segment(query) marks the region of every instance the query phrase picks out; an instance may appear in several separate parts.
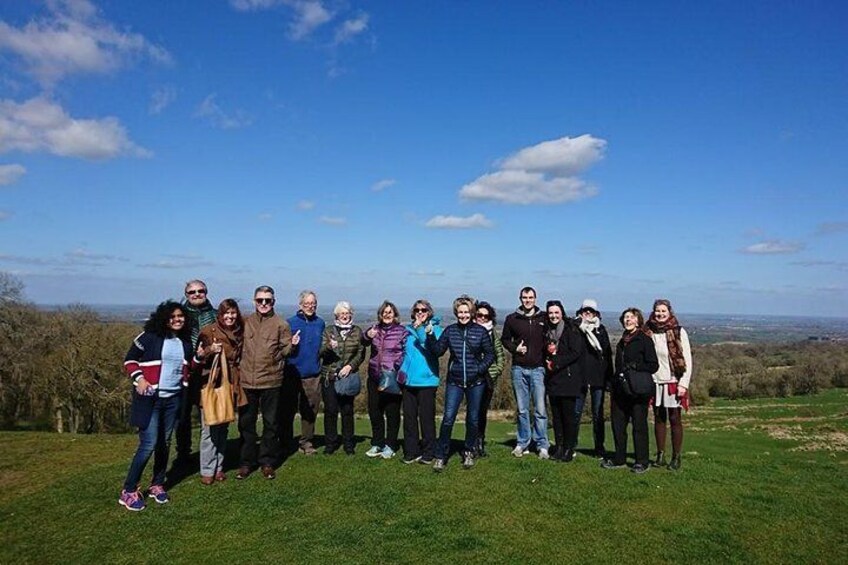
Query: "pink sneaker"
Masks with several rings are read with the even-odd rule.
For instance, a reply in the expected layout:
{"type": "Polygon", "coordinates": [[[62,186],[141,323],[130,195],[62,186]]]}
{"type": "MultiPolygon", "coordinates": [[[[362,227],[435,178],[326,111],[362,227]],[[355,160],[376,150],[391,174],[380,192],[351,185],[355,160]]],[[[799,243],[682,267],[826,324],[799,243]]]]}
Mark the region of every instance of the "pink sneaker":
{"type": "Polygon", "coordinates": [[[164,504],[169,502],[169,495],[161,485],[151,485],[148,491],[148,497],[153,499],[159,504],[164,504]]]}
{"type": "Polygon", "coordinates": [[[142,511],[146,506],[140,492],[137,490],[129,492],[123,489],[119,498],[118,503],[123,506],[128,510],[133,511],[142,511]]]}

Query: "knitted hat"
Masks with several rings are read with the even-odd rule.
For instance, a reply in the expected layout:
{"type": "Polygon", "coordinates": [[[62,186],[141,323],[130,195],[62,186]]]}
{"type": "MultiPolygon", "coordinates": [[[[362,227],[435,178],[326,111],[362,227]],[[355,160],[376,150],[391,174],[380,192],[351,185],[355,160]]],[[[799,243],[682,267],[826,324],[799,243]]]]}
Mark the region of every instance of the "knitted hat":
{"type": "Polygon", "coordinates": [[[595,314],[599,314],[598,306],[596,300],[592,299],[584,299],[582,303],[580,308],[576,312],[577,316],[586,310],[592,310],[595,314]]]}

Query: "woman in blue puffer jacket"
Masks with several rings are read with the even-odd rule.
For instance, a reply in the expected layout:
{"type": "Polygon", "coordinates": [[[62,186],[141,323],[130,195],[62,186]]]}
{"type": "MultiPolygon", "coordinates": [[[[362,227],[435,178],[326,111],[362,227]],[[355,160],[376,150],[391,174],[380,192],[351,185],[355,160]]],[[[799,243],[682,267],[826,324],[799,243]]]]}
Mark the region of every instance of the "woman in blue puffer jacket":
{"type": "Polygon", "coordinates": [[[434,317],[434,311],[429,301],[419,298],[411,308],[411,323],[406,325],[406,329],[409,333],[406,341],[405,354],[397,379],[402,385],[402,401],[404,436],[404,463],[409,464],[417,462],[424,464],[433,464],[436,440],[435,421],[436,393],[439,383],[439,365],[438,358],[426,348],[426,337],[425,328],[430,324],[433,329],[433,335],[437,339],[441,336],[440,317],[434,317]]]}
{"type": "Polygon", "coordinates": [[[447,327],[438,339],[431,324],[426,326],[427,340],[427,349],[438,358],[450,349],[450,356],[446,381],[444,413],[433,471],[439,472],[444,469],[449,450],[452,431],[461,400],[465,396],[467,408],[466,423],[465,450],[463,456],[463,467],[467,469],[474,465],[474,455],[478,431],[479,409],[486,386],[486,378],[489,366],[494,362],[495,356],[492,342],[488,332],[484,327],[474,322],[475,300],[463,294],[453,302],[453,310],[458,322],[447,327]]]}

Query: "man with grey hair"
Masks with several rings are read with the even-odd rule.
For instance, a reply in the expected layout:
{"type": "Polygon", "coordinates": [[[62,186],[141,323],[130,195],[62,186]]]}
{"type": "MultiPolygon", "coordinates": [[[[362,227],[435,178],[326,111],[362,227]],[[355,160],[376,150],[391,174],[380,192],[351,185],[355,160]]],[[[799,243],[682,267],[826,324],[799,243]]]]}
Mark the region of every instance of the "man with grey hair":
{"type": "MultiPolygon", "coordinates": [[[[190,326],[192,347],[196,348],[200,332],[202,328],[215,322],[217,313],[208,298],[208,291],[206,283],[199,279],[192,279],[185,284],[184,293],[185,297],[182,304],[186,314],[187,322],[190,326]]],[[[175,467],[188,466],[191,458],[192,448],[192,423],[195,406],[199,406],[199,394],[201,386],[200,369],[192,373],[189,383],[188,391],[180,408],[179,418],[176,430],[176,452],[175,467]]]]}
{"type": "Polygon", "coordinates": [[[294,347],[285,369],[282,395],[283,413],[281,420],[281,436],[285,445],[291,450],[294,439],[294,417],[299,411],[301,418],[301,435],[299,445],[300,452],[312,456],[316,451],[313,444],[315,424],[321,401],[320,376],[321,369],[320,350],[325,323],[316,313],[318,303],[316,293],[311,290],[303,290],[298,297],[298,312],[287,320],[292,330],[294,347]]]}

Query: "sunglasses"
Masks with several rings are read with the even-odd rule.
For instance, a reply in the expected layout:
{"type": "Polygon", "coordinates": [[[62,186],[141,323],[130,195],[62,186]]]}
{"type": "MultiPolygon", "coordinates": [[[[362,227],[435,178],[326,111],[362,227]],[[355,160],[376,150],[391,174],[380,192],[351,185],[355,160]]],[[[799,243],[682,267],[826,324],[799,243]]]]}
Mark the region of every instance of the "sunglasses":
{"type": "Polygon", "coordinates": [[[193,290],[189,290],[185,292],[185,294],[190,296],[202,294],[206,294],[208,290],[204,289],[195,289],[193,290]]]}
{"type": "Polygon", "coordinates": [[[477,318],[475,319],[480,319],[489,320],[490,318],[489,314],[477,313],[475,317],[477,318]]]}
{"type": "Polygon", "coordinates": [[[414,311],[416,313],[428,313],[429,311],[429,309],[425,308],[415,308],[414,311]]]}
{"type": "Polygon", "coordinates": [[[263,305],[267,305],[275,303],[273,298],[256,298],[255,301],[258,304],[263,305]]]}

